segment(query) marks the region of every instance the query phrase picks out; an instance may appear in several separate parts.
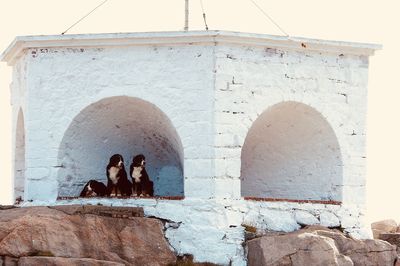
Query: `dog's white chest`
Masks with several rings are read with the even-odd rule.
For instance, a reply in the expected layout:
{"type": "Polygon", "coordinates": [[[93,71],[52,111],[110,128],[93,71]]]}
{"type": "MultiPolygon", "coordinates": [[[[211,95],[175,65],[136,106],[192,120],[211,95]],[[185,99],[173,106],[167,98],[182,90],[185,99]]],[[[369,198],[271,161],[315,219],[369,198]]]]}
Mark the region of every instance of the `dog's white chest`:
{"type": "Polygon", "coordinates": [[[140,182],[142,167],[133,167],[132,176],[137,184],[138,183],[140,182]]]}
{"type": "Polygon", "coordinates": [[[113,183],[114,184],[116,184],[117,183],[119,178],[118,174],[120,170],[118,167],[116,167],[112,166],[108,171],[109,171],[109,177],[113,183]]]}

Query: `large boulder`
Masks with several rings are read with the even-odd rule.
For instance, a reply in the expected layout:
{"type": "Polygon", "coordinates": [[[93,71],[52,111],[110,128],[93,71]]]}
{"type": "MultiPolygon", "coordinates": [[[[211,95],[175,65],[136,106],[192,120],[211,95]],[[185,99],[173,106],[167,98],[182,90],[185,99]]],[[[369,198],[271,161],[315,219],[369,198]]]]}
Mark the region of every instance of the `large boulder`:
{"type": "Polygon", "coordinates": [[[280,234],[268,234],[262,237],[251,240],[247,242],[248,252],[248,266],[256,265],[258,266],[275,265],[358,265],[369,266],[367,265],[393,266],[397,256],[394,246],[384,241],[378,240],[356,240],[349,237],[337,230],[332,230],[319,226],[312,226],[292,233],[280,234]]]}
{"type": "Polygon", "coordinates": [[[380,239],[388,242],[392,244],[398,246],[396,247],[400,248],[400,233],[381,233],[379,239],[380,239]]]}
{"type": "Polygon", "coordinates": [[[26,265],[33,265],[31,261],[40,261],[45,260],[49,262],[41,265],[56,265],[59,261],[61,265],[103,265],[101,261],[109,262],[113,265],[123,264],[128,265],[167,265],[175,262],[176,258],[163,235],[163,226],[160,220],[134,216],[140,216],[140,211],[124,209],[91,206],[87,209],[67,207],[57,209],[45,207],[17,208],[5,210],[0,210],[0,256],[18,258],[26,265]],[[89,259],[87,260],[64,260],[60,258],[73,259],[89,259]],[[37,258],[42,257],[54,257],[52,258],[37,258]]]}
{"type": "Polygon", "coordinates": [[[382,233],[394,233],[397,231],[398,225],[397,227],[397,222],[391,219],[387,219],[389,220],[384,220],[375,222],[371,224],[371,227],[373,234],[374,239],[379,239],[379,235],[382,233]]]}

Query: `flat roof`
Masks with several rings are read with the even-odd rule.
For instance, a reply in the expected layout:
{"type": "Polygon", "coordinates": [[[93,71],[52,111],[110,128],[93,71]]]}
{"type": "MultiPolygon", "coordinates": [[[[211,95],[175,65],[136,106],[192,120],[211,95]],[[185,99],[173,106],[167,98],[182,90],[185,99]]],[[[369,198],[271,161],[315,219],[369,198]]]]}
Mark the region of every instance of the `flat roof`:
{"type": "Polygon", "coordinates": [[[383,49],[381,45],[376,44],[336,41],[324,40],[296,37],[226,31],[211,30],[213,31],[175,31],[153,32],[119,33],[89,34],[53,35],[21,36],[16,37],[4,52],[0,56],[0,60],[12,65],[25,49],[30,48],[94,47],[105,47],[147,45],[206,44],[234,44],[266,47],[287,50],[312,51],[327,53],[349,54],[356,55],[373,55],[375,50],[383,49]]]}

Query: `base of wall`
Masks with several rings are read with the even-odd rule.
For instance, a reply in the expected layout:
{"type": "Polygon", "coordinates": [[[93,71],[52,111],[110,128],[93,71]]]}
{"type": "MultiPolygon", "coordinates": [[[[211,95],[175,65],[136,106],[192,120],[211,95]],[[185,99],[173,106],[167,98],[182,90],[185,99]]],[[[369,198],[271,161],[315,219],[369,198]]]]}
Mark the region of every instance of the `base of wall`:
{"type": "Polygon", "coordinates": [[[182,196],[164,196],[150,197],[142,196],[144,197],[140,197],[128,196],[130,197],[124,196],[118,196],[116,197],[85,197],[87,198],[79,197],[59,197],[58,196],[57,201],[69,200],[82,199],[105,199],[103,198],[110,199],[146,199],[165,200],[182,200],[185,198],[182,196]]]}
{"type": "Polygon", "coordinates": [[[244,200],[262,201],[277,202],[289,202],[300,203],[304,203],[323,204],[340,205],[343,203],[340,201],[335,201],[329,200],[331,201],[317,200],[303,200],[289,199],[271,198],[250,197],[249,197],[244,197],[244,200]]]}
{"type": "Polygon", "coordinates": [[[79,205],[95,205],[143,207],[145,216],[160,218],[166,220],[165,236],[178,255],[192,254],[197,262],[210,262],[225,265],[246,265],[246,255],[242,244],[245,240],[245,226],[253,226],[258,232],[277,231],[291,232],[299,229],[308,224],[318,224],[333,228],[341,228],[355,238],[370,238],[366,227],[361,222],[362,215],[359,211],[361,206],[349,206],[330,204],[324,204],[272,201],[255,201],[240,199],[236,200],[189,198],[171,200],[160,198],[128,198],[124,199],[112,198],[75,198],[71,199],[63,199],[53,202],[37,201],[20,203],[22,207],[26,206],[79,205]]]}
{"type": "MultiPolygon", "coordinates": [[[[243,197],[244,200],[255,201],[279,202],[285,202],[304,203],[321,204],[330,205],[328,204],[335,205],[340,205],[343,203],[339,201],[335,201],[313,200],[304,200],[288,199],[270,198],[248,197],[243,197]]],[[[140,197],[130,196],[119,196],[115,197],[89,197],[90,198],[100,199],[104,198],[111,199],[145,199],[166,200],[182,200],[186,197],[180,196],[164,196],[148,197],[144,196],[140,197]]],[[[63,200],[85,199],[89,198],[87,197],[58,197],[56,201],[63,200]]]]}

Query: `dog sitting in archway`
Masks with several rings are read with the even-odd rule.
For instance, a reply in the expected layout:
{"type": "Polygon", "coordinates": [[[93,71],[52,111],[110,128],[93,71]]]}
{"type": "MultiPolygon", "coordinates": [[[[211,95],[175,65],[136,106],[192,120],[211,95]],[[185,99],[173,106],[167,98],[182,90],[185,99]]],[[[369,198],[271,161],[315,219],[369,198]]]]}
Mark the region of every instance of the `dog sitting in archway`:
{"type": "Polygon", "coordinates": [[[154,192],[153,183],[150,179],[145,168],[145,156],[141,154],[139,154],[133,158],[132,162],[130,166],[130,175],[132,179],[132,194],[138,196],[154,196],[154,192]]]}
{"type": "Polygon", "coordinates": [[[130,196],[132,192],[132,183],[128,180],[126,171],[125,169],[123,157],[119,154],[114,154],[110,159],[106,169],[107,179],[108,179],[107,188],[107,195],[112,197],[117,196],[130,196]]]}
{"type": "Polygon", "coordinates": [[[80,194],[80,197],[97,197],[97,196],[101,197],[106,195],[107,189],[105,185],[101,182],[95,180],[91,180],[87,182],[80,194]]]}

